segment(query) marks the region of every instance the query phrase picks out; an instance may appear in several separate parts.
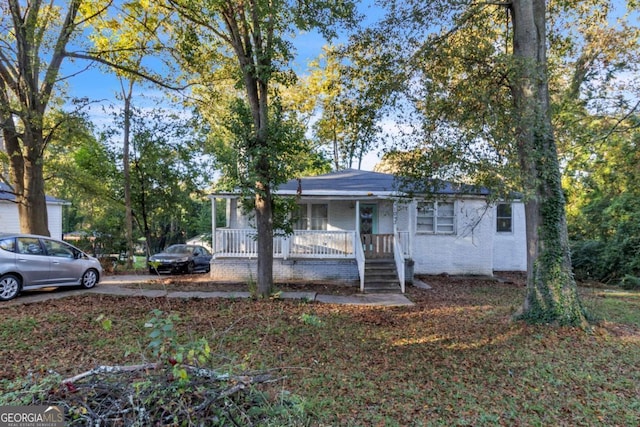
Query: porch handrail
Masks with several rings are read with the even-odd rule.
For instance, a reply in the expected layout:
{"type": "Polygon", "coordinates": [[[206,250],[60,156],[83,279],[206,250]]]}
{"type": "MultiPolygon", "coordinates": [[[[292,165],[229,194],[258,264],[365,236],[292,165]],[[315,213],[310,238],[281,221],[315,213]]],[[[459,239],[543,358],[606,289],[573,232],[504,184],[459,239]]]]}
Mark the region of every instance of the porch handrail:
{"type": "Polygon", "coordinates": [[[394,250],[393,250],[397,273],[401,288],[401,292],[405,294],[405,264],[404,257],[400,243],[400,241],[397,231],[394,236],[394,250]]]}
{"type": "Polygon", "coordinates": [[[411,258],[411,254],[409,250],[410,248],[410,232],[408,231],[397,231],[397,239],[399,236],[399,242],[402,253],[406,258],[411,258]]]}
{"type": "Polygon", "coordinates": [[[355,251],[355,256],[358,268],[360,281],[360,291],[364,293],[365,277],[365,256],[361,238],[359,231],[356,230],[354,233],[354,239],[353,244],[355,251]]]}

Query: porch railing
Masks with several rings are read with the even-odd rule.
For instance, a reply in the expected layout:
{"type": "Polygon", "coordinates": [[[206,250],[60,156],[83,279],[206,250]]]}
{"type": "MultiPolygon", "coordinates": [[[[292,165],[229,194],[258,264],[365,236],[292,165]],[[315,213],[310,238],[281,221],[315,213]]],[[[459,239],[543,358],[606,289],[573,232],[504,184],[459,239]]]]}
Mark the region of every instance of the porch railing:
{"type": "MultiPolygon", "coordinates": [[[[214,256],[219,255],[227,257],[257,257],[257,231],[250,229],[217,229],[213,237],[214,256]]],[[[274,253],[275,255],[277,245],[274,244],[274,253]]]]}
{"type": "MultiPolygon", "coordinates": [[[[355,231],[296,230],[292,235],[284,237],[276,236],[273,243],[274,257],[286,259],[290,257],[301,258],[355,258],[354,252],[356,237],[355,231]]],[[[235,257],[252,258],[257,257],[257,232],[253,229],[217,229],[215,235],[214,256],[223,257],[235,257]]]]}
{"type": "Polygon", "coordinates": [[[364,249],[365,257],[370,258],[387,258],[393,254],[394,246],[394,234],[361,234],[361,240],[364,249]]]}
{"type": "Polygon", "coordinates": [[[289,255],[294,257],[329,258],[354,258],[354,244],[355,232],[351,231],[346,231],[296,230],[293,235],[286,238],[290,240],[289,255]]]}

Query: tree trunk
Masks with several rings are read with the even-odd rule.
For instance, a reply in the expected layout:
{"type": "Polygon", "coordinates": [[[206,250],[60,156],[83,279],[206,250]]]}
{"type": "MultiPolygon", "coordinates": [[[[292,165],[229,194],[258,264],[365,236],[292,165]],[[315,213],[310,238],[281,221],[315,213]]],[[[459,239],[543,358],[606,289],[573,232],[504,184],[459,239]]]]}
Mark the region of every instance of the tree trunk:
{"type": "MultiPolygon", "coordinates": [[[[256,224],[258,237],[257,276],[257,290],[260,297],[267,297],[271,294],[273,286],[273,214],[272,197],[270,181],[270,173],[271,165],[266,157],[256,158],[258,180],[255,185],[256,194],[255,198],[256,224]]],[[[269,150],[267,86],[266,82],[255,82],[259,90],[255,94],[259,96],[250,101],[254,113],[254,122],[257,136],[257,145],[262,148],[258,152],[269,150]],[[255,121],[256,115],[259,119],[255,121]]]]}
{"type": "Polygon", "coordinates": [[[10,159],[10,180],[14,190],[19,212],[21,232],[28,233],[50,235],[44,186],[43,155],[45,148],[44,118],[51,95],[57,82],[60,68],[65,55],[65,48],[76,28],[75,19],[81,4],[81,0],[71,0],[66,2],[68,9],[59,27],[59,32],[53,39],[53,43],[43,41],[49,22],[46,6],[39,2],[21,2],[17,0],[8,0],[3,5],[3,12],[11,15],[12,28],[4,28],[7,39],[3,39],[3,53],[0,62],[0,114],[7,153],[10,159]],[[41,58],[48,58],[49,62],[46,67],[41,58]]]}
{"type": "MultiPolygon", "coordinates": [[[[21,232],[41,235],[50,236],[50,231],[48,227],[48,215],[44,185],[44,179],[42,159],[27,158],[24,163],[24,184],[21,195],[17,190],[17,197],[21,232]]],[[[19,183],[19,180],[14,182],[19,183]]]]}
{"type": "Polygon", "coordinates": [[[133,81],[130,81],[128,91],[125,91],[123,86],[124,106],[123,155],[124,198],[125,206],[125,230],[127,250],[126,268],[130,271],[133,267],[134,246],[133,239],[133,223],[131,193],[130,162],[129,157],[130,138],[131,116],[131,102],[133,86],[133,81]]]}
{"type": "Polygon", "coordinates": [[[273,286],[273,230],[272,203],[271,192],[269,187],[263,183],[256,183],[257,191],[255,199],[256,221],[258,236],[258,244],[257,248],[258,252],[257,263],[257,290],[260,297],[267,297],[271,294],[273,286]]]}
{"type": "Polygon", "coordinates": [[[9,173],[18,209],[20,228],[21,233],[36,234],[50,236],[48,225],[48,217],[44,184],[43,163],[41,153],[43,145],[42,131],[37,129],[30,129],[22,134],[22,148],[19,136],[11,119],[4,120],[3,133],[6,149],[10,159],[9,173]]]}
{"type": "Polygon", "coordinates": [[[544,0],[513,0],[510,7],[512,12],[514,33],[513,41],[514,57],[516,64],[515,80],[512,87],[516,120],[516,139],[526,197],[527,269],[527,294],[522,309],[521,317],[529,321],[567,325],[586,325],[584,311],[578,298],[576,285],[572,272],[565,213],[565,202],[561,184],[561,177],[552,126],[546,65],[546,6],[544,0]]]}

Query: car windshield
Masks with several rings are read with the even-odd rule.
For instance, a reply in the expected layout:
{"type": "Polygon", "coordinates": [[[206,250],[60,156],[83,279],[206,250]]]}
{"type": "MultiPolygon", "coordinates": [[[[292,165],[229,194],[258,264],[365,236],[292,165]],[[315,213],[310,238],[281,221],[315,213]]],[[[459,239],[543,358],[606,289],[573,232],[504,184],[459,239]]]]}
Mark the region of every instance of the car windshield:
{"type": "Polygon", "coordinates": [[[165,253],[172,254],[189,254],[193,253],[193,247],[188,246],[184,245],[173,245],[166,248],[165,253]]]}

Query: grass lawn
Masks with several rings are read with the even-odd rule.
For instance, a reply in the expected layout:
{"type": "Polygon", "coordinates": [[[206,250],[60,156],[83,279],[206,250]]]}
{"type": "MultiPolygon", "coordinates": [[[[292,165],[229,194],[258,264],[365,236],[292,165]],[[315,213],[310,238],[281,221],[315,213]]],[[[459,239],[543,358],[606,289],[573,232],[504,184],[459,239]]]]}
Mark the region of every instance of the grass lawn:
{"type": "Polygon", "coordinates": [[[206,338],[215,354],[221,355],[237,370],[263,370],[277,368],[286,379],[276,385],[301,397],[314,426],[428,426],[433,425],[580,426],[640,426],[640,292],[582,288],[583,303],[601,322],[590,331],[544,326],[531,326],[509,320],[524,298],[524,286],[477,279],[427,277],[431,290],[408,289],[408,297],[417,304],[413,307],[393,308],[343,306],[287,300],[193,300],[122,298],[97,295],[77,296],[35,304],[0,307],[0,380],[11,380],[30,373],[40,375],[52,370],[69,377],[99,365],[140,363],[145,360],[149,331],[144,326],[155,308],[179,315],[177,327],[181,341],[206,338]],[[104,330],[97,318],[111,320],[111,330],[104,330]]]}

